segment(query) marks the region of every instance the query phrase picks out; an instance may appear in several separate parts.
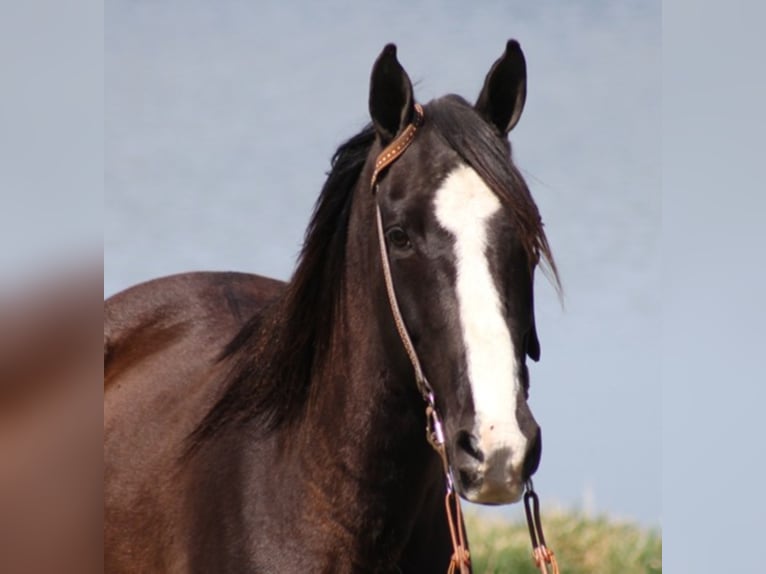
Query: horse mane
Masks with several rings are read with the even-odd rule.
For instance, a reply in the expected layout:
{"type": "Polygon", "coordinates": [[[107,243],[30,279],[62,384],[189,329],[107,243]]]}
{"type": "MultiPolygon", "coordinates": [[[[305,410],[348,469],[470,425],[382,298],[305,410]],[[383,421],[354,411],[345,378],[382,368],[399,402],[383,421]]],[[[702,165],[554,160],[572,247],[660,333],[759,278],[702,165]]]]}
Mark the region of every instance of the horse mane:
{"type": "Polygon", "coordinates": [[[228,426],[241,424],[249,420],[260,419],[265,434],[294,419],[306,402],[312,373],[326,356],[338,310],[341,283],[345,261],[345,249],[354,188],[375,140],[375,133],[371,124],[337,148],[332,158],[330,171],[315,205],[295,271],[282,296],[261,313],[249,320],[223,350],[218,360],[229,363],[223,384],[223,394],[190,435],[187,454],[194,452],[204,442],[228,426]]]}
{"type": "Polygon", "coordinates": [[[481,118],[472,105],[459,96],[450,94],[432,102],[426,108],[426,121],[431,122],[445,141],[461,158],[465,163],[474,169],[510,212],[512,222],[527,256],[531,272],[539,262],[543,262],[543,271],[548,275],[557,291],[561,296],[561,283],[555,262],[545,232],[541,216],[524,179],[512,161],[510,142],[494,126],[481,118]]]}

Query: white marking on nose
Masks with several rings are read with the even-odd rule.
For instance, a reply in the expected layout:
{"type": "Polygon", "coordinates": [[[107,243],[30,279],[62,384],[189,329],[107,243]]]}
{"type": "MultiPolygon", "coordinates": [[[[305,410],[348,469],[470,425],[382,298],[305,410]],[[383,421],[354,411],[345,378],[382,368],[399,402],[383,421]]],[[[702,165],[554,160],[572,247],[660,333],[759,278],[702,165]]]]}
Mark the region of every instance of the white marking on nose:
{"type": "Polygon", "coordinates": [[[491,274],[486,253],[488,222],[501,208],[500,201],[473,169],[465,165],[453,170],[435,195],[435,211],[438,222],[455,237],[456,274],[456,287],[460,321],[476,418],[475,433],[479,439],[479,444],[487,459],[502,449],[509,449],[513,459],[502,461],[519,472],[526,452],[527,441],[516,419],[516,401],[520,384],[511,338],[504,315],[499,294],[491,274]]]}

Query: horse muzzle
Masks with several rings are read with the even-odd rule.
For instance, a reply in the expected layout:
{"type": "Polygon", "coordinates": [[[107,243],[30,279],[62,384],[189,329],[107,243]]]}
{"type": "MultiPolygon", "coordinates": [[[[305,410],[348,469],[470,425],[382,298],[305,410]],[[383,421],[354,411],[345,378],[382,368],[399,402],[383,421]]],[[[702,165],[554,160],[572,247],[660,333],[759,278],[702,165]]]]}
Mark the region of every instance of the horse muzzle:
{"type": "Polygon", "coordinates": [[[459,431],[454,445],[452,466],[458,492],[465,499],[471,502],[488,505],[510,504],[519,501],[523,493],[525,482],[534,474],[539,464],[541,452],[541,436],[539,428],[536,424],[532,439],[525,442],[524,451],[521,455],[507,444],[500,443],[496,446],[482,448],[481,442],[471,432],[459,431]]]}

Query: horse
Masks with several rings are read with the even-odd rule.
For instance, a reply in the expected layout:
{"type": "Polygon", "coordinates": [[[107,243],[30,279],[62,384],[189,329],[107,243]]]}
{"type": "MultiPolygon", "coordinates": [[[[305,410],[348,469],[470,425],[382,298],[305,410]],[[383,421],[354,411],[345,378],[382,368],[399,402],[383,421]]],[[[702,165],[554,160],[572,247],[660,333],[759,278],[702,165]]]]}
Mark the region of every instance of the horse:
{"type": "Polygon", "coordinates": [[[526,98],[526,62],[518,41],[510,40],[489,71],[475,105],[452,93],[420,106],[393,44],[386,45],[372,66],[369,97],[370,123],[338,148],[311,217],[294,273],[287,282],[235,272],[197,272],[156,279],[119,292],[105,302],[104,367],[104,564],[106,573],[445,572],[452,559],[451,526],[444,507],[444,489],[454,488],[465,500],[490,505],[518,502],[541,457],[541,433],[528,405],[529,377],[526,359],[540,359],[533,304],[534,271],[544,265],[559,281],[539,211],[512,157],[508,135],[520,118],[526,98]],[[428,389],[443,441],[443,461],[423,435],[429,421],[421,385],[428,389]]]}

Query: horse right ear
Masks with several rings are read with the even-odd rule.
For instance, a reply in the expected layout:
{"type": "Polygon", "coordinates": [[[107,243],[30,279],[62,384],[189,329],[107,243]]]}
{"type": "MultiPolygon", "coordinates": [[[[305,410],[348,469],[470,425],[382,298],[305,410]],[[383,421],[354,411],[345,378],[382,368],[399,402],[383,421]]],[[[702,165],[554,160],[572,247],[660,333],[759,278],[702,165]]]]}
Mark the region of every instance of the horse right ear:
{"type": "Polygon", "coordinates": [[[369,100],[369,110],[374,127],[383,145],[389,142],[406,126],[411,122],[414,109],[413,91],[411,82],[407,74],[398,61],[396,55],[397,50],[395,44],[387,44],[373,65],[371,77],[369,100]]]}
{"type": "Polygon", "coordinates": [[[504,53],[493,65],[486,77],[479,97],[475,105],[476,110],[488,121],[495,125],[502,134],[507,135],[517,123],[522,113],[525,104],[527,79],[525,57],[517,40],[509,40],[504,53]]]}

